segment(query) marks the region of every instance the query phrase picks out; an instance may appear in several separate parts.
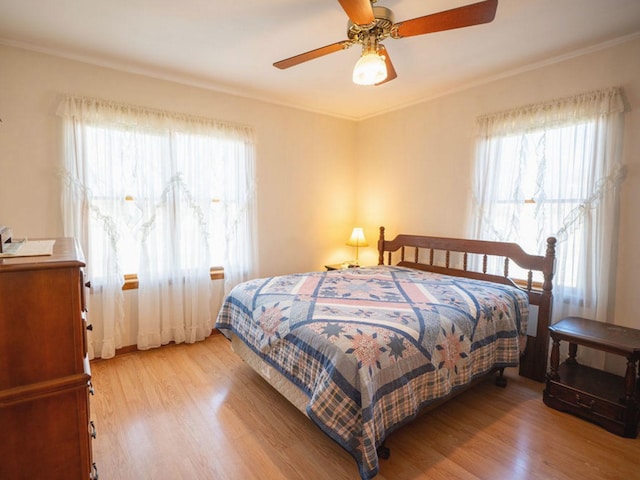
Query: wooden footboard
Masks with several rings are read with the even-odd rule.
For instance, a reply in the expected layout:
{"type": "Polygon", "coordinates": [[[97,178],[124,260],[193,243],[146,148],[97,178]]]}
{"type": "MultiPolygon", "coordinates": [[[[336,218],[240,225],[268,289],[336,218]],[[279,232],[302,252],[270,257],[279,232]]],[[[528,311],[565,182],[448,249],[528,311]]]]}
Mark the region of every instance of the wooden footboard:
{"type": "Polygon", "coordinates": [[[547,365],[549,338],[548,328],[550,324],[552,304],[552,282],[555,264],[555,249],[556,239],[552,237],[547,238],[547,249],[544,256],[527,254],[519,245],[514,243],[422,236],[401,234],[390,240],[385,239],[385,228],[381,226],[378,247],[379,254],[378,265],[396,265],[445,274],[494,282],[513,286],[527,292],[530,304],[538,306],[538,312],[536,336],[528,335],[525,353],[521,358],[519,371],[521,375],[540,382],[544,381],[547,365]],[[524,270],[526,278],[514,278],[510,271],[512,263],[524,270]],[[500,262],[503,270],[498,274],[490,270],[489,265],[495,265],[496,261],[500,262]],[[534,272],[541,272],[541,281],[534,281],[534,272]]]}

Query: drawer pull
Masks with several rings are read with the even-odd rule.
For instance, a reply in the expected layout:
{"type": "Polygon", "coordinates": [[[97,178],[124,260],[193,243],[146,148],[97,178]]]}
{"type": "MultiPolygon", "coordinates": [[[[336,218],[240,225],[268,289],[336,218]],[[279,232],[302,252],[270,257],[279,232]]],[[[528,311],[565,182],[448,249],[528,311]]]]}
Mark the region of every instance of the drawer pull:
{"type": "Polygon", "coordinates": [[[97,434],[95,425],[93,421],[90,421],[90,425],[89,432],[90,436],[94,439],[96,438],[97,434]]]}
{"type": "Polygon", "coordinates": [[[99,478],[99,476],[97,466],[95,462],[92,464],[90,476],[90,480],[98,480],[99,478]]]}
{"type": "Polygon", "coordinates": [[[91,289],[91,281],[87,281],[85,284],[85,287],[91,289]]]}
{"type": "Polygon", "coordinates": [[[592,410],[595,404],[595,400],[591,399],[588,400],[588,402],[583,401],[580,395],[576,393],[576,403],[579,407],[584,408],[588,410],[592,410]]]}
{"type": "Polygon", "coordinates": [[[86,326],[86,330],[91,331],[93,331],[93,326],[92,324],[89,324],[86,326]]]}

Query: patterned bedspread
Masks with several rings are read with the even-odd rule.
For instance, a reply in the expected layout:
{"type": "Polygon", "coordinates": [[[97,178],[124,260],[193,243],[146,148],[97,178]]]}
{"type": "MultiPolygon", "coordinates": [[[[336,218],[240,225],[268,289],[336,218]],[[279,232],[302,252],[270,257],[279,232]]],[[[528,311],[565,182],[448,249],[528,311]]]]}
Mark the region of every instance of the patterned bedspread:
{"type": "Polygon", "coordinates": [[[370,479],[378,473],[377,448],[391,431],[415,417],[421,408],[496,367],[517,365],[526,337],[526,323],[528,316],[528,299],[525,293],[507,286],[418,271],[400,267],[379,266],[335,271],[300,274],[254,280],[238,285],[226,299],[217,319],[217,328],[235,333],[260,356],[298,386],[309,398],[307,414],[321,429],[350,453],[356,459],[362,479],[370,479]]]}

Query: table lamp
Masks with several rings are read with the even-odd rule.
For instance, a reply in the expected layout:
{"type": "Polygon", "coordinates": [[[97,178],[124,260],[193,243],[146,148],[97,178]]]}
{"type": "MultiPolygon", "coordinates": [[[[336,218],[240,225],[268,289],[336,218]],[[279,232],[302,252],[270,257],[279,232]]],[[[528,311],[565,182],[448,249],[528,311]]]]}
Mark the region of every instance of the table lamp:
{"type": "Polygon", "coordinates": [[[358,257],[359,247],[365,247],[369,245],[365,238],[362,227],[354,227],[352,233],[350,237],[346,244],[346,245],[351,246],[355,246],[356,250],[355,262],[352,264],[355,266],[359,266],[359,262],[358,257]]]}

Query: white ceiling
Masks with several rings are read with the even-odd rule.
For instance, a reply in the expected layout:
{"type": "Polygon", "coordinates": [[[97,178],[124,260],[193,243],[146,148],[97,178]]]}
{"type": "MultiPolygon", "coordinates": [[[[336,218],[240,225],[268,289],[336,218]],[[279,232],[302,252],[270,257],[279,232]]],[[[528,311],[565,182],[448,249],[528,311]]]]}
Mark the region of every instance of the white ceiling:
{"type": "MultiPolygon", "coordinates": [[[[500,0],[495,20],[489,24],[401,39],[388,39],[384,42],[398,74],[397,79],[377,87],[356,86],[351,81],[352,68],[360,54],[358,45],[282,71],[273,67],[273,62],[329,44],[346,39],[347,17],[337,0],[0,0],[0,43],[38,50],[94,63],[352,119],[360,119],[415,103],[447,92],[571,55],[626,37],[640,34],[640,0],[500,0]]],[[[397,22],[473,3],[479,0],[380,0],[379,5],[392,9],[397,22]]]]}

